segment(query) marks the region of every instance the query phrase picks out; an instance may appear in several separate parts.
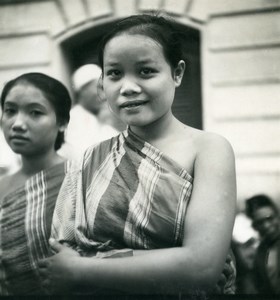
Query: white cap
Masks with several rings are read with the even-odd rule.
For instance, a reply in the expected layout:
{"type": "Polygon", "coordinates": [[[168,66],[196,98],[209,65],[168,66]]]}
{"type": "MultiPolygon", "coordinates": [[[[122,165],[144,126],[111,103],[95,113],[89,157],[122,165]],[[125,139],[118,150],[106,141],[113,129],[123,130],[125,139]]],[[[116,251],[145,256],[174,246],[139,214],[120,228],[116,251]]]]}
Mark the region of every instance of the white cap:
{"type": "Polygon", "coordinates": [[[244,213],[240,213],[236,215],[233,231],[233,239],[237,242],[242,244],[247,242],[250,238],[258,239],[258,234],[253,228],[251,223],[252,223],[251,219],[249,219],[244,213]]]}
{"type": "Polygon", "coordinates": [[[74,73],[72,77],[73,86],[75,91],[79,91],[83,86],[92,81],[100,78],[102,72],[100,67],[94,64],[86,64],[77,69],[74,73]]]}

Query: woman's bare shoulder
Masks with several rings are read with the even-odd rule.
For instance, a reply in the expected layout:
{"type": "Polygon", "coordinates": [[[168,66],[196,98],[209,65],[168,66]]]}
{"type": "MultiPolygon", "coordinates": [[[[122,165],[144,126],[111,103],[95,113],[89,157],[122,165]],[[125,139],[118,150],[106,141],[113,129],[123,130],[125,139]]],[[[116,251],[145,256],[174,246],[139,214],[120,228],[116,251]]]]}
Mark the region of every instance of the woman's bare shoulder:
{"type": "Polygon", "coordinates": [[[0,199],[2,199],[7,193],[10,186],[11,188],[12,182],[12,175],[7,175],[9,176],[5,176],[0,179],[0,199]]]}
{"type": "Polygon", "coordinates": [[[6,195],[14,190],[18,185],[20,183],[21,177],[18,171],[17,173],[5,176],[4,177],[0,179],[0,198],[4,197],[6,195]]]}
{"type": "Polygon", "coordinates": [[[229,141],[224,137],[216,133],[201,130],[195,129],[192,131],[193,135],[193,139],[196,146],[197,154],[202,153],[208,152],[209,155],[211,152],[218,153],[226,151],[227,152],[233,152],[232,146],[231,145],[229,141]]]}

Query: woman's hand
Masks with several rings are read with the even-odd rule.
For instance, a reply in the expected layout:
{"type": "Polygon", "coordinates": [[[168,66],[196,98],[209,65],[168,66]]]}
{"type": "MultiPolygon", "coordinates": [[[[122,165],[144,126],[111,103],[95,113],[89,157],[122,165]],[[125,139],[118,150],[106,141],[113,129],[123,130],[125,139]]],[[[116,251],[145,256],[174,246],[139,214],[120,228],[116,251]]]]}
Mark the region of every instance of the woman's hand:
{"type": "Polygon", "coordinates": [[[232,254],[228,253],[225,264],[222,272],[213,292],[215,294],[235,294],[236,286],[235,287],[236,273],[236,269],[235,264],[233,260],[232,254]]]}
{"type": "Polygon", "coordinates": [[[60,244],[60,243],[53,239],[50,239],[49,242],[52,249],[56,254],[50,257],[39,261],[38,263],[42,286],[46,293],[47,294],[69,294],[73,288],[74,279],[75,271],[75,258],[80,256],[79,253],[70,248],[65,245],[60,244]]]}

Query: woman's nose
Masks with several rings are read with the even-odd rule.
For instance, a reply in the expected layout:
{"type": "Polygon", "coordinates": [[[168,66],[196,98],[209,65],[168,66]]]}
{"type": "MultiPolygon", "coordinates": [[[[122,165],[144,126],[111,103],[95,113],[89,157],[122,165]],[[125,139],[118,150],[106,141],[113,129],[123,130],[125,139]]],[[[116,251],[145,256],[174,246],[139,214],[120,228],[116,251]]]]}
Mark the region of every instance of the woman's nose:
{"type": "Polygon", "coordinates": [[[120,91],[120,94],[124,96],[127,96],[132,95],[136,93],[136,94],[141,92],[141,88],[137,83],[136,81],[131,78],[124,78],[122,84],[120,91]]]}
{"type": "Polygon", "coordinates": [[[12,129],[15,130],[26,130],[26,119],[24,115],[20,113],[19,113],[15,116],[14,121],[12,125],[12,129]]]}

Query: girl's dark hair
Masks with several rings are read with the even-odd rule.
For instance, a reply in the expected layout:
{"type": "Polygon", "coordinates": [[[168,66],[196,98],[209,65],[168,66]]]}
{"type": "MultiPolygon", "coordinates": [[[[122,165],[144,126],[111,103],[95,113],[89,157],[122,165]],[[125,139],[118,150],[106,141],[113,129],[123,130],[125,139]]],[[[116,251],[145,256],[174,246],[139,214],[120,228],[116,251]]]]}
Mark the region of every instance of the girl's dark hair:
{"type": "Polygon", "coordinates": [[[255,211],[263,207],[271,207],[274,211],[277,215],[278,214],[278,210],[276,206],[270,197],[266,196],[267,195],[259,194],[261,195],[256,195],[246,200],[245,207],[245,211],[247,216],[251,218],[253,218],[253,213],[254,215],[255,211]]]}
{"type": "MultiPolygon", "coordinates": [[[[1,96],[1,108],[3,109],[6,98],[12,88],[20,83],[27,83],[32,85],[40,90],[53,107],[57,118],[57,122],[62,125],[67,124],[70,118],[71,100],[69,93],[66,87],[59,81],[47,75],[41,73],[37,73],[26,73],[6,83],[3,89],[1,96]]],[[[64,142],[64,132],[58,132],[58,134],[55,143],[55,150],[58,150],[64,142]]]]}
{"type": "Polygon", "coordinates": [[[175,22],[162,16],[156,15],[142,14],[144,15],[135,15],[125,18],[118,22],[114,25],[112,31],[105,35],[99,46],[98,60],[100,66],[103,71],[103,63],[104,51],[107,43],[114,37],[119,35],[123,33],[134,34],[138,34],[150,37],[157,42],[162,46],[164,55],[166,59],[170,64],[172,70],[177,67],[178,63],[183,57],[182,45],[181,42],[182,34],[176,27],[175,22]]]}

